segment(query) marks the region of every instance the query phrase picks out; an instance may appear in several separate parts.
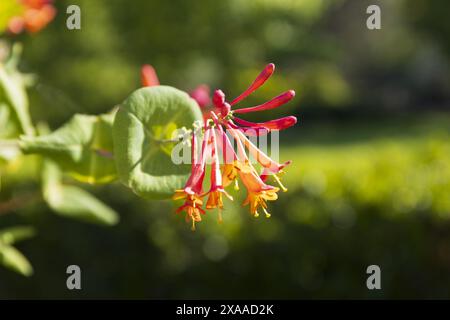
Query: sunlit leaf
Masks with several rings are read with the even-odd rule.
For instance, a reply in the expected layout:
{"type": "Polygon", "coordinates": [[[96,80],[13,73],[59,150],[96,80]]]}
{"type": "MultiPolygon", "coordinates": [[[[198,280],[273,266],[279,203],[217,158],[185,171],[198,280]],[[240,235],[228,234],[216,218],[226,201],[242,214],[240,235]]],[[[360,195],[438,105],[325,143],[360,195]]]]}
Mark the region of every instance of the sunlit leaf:
{"type": "Polygon", "coordinates": [[[0,243],[0,264],[8,268],[25,276],[31,276],[33,273],[33,269],[30,263],[24,255],[16,249],[14,247],[0,243]]]}
{"type": "Polygon", "coordinates": [[[21,52],[20,46],[14,46],[10,63],[0,63],[0,125],[2,125],[0,131],[2,138],[9,138],[17,134],[34,135],[34,129],[32,125],[29,111],[28,98],[25,88],[27,76],[21,73],[17,70],[16,61],[21,52]],[[6,124],[6,128],[2,126],[6,124]]]}
{"type": "Polygon", "coordinates": [[[173,143],[163,141],[170,137],[176,128],[191,128],[194,121],[202,119],[202,115],[196,102],[192,99],[186,93],[174,88],[166,86],[156,86],[138,89],[122,105],[117,113],[114,124],[113,131],[116,164],[120,180],[140,196],[152,199],[161,199],[170,197],[174,190],[182,187],[188,177],[190,170],[190,165],[186,164],[178,165],[173,163],[171,159],[171,150],[173,143]]]}
{"type": "Polygon", "coordinates": [[[117,223],[119,219],[118,214],[112,209],[89,193],[75,186],[65,185],[62,182],[62,174],[57,165],[49,160],[45,160],[43,166],[42,178],[43,182],[43,197],[50,207],[57,213],[64,216],[88,222],[109,225],[113,225],[117,223]]]}
{"type": "Polygon", "coordinates": [[[66,171],[79,181],[89,183],[106,183],[116,179],[116,169],[113,156],[112,125],[114,116],[114,112],[97,116],[77,114],[67,123],[57,130],[50,134],[37,137],[21,136],[20,147],[24,153],[37,153],[49,158],[56,162],[62,169],[66,171]]]}

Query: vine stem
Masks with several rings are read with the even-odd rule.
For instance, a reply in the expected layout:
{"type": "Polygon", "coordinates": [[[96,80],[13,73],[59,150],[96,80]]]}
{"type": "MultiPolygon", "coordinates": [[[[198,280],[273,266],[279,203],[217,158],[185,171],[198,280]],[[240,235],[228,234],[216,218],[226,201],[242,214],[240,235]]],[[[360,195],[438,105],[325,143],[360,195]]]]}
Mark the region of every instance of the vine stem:
{"type": "Polygon", "coordinates": [[[182,136],[177,138],[171,139],[157,139],[153,137],[151,133],[147,131],[147,132],[149,136],[154,142],[162,144],[167,143],[176,143],[184,140],[189,137],[190,137],[194,134],[196,134],[204,129],[203,126],[199,126],[193,130],[190,130],[182,136]]]}
{"type": "Polygon", "coordinates": [[[28,193],[19,195],[16,197],[0,203],[0,216],[3,215],[10,213],[28,205],[38,202],[42,199],[40,193],[36,192],[32,192],[28,193]]]}

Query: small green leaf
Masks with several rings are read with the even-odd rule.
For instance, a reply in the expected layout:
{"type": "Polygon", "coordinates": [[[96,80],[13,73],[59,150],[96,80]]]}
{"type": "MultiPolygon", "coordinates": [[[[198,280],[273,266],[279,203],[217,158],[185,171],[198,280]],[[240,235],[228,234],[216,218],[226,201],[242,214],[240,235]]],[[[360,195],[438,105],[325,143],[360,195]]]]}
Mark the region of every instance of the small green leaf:
{"type": "Polygon", "coordinates": [[[0,230],[0,243],[7,245],[11,245],[17,242],[33,237],[36,233],[34,228],[33,227],[25,226],[15,226],[17,227],[13,227],[5,229],[0,230]]]}
{"type": "Polygon", "coordinates": [[[62,169],[66,171],[76,179],[82,182],[89,183],[106,183],[116,179],[116,169],[113,157],[112,127],[114,116],[114,112],[97,116],[83,115],[77,114],[67,123],[57,130],[47,135],[36,137],[22,136],[19,144],[24,153],[37,153],[49,158],[56,162],[62,169]]]}
{"type": "Polygon", "coordinates": [[[0,264],[14,271],[26,276],[30,276],[33,272],[33,268],[29,262],[18,250],[11,246],[11,245],[15,243],[29,238],[35,236],[35,229],[31,227],[25,226],[15,226],[17,227],[12,227],[0,230],[0,264]]]}
{"type": "Polygon", "coordinates": [[[88,222],[107,225],[113,225],[117,223],[119,219],[118,214],[113,210],[84,190],[75,186],[71,186],[62,184],[62,174],[57,165],[49,160],[45,160],[43,166],[43,175],[42,179],[43,185],[43,195],[44,199],[53,210],[60,215],[88,222]]]}
{"type": "MultiPolygon", "coordinates": [[[[28,99],[25,87],[26,87],[26,80],[27,76],[19,72],[15,63],[0,64],[0,124],[7,124],[6,128],[1,127],[2,138],[12,138],[11,132],[12,133],[16,134],[16,132],[28,135],[34,135],[34,130],[29,111],[28,99]],[[9,122],[5,123],[5,119],[9,119],[9,122]]],[[[10,60],[15,61],[21,53],[21,47],[15,46],[10,60]]]]}
{"type": "Polygon", "coordinates": [[[166,86],[156,86],[138,89],[128,97],[120,107],[115,119],[113,129],[113,135],[117,169],[120,180],[137,194],[143,197],[153,199],[161,199],[170,197],[176,189],[181,188],[187,180],[190,170],[190,165],[186,164],[178,165],[173,163],[170,155],[174,144],[165,140],[172,135],[175,129],[184,127],[191,128],[194,121],[202,119],[202,114],[196,102],[186,93],[174,88],[166,86]]]}
{"type": "Polygon", "coordinates": [[[12,246],[6,245],[0,243],[0,264],[12,270],[25,276],[31,276],[33,273],[33,269],[30,263],[24,255],[19,251],[12,246]]]}

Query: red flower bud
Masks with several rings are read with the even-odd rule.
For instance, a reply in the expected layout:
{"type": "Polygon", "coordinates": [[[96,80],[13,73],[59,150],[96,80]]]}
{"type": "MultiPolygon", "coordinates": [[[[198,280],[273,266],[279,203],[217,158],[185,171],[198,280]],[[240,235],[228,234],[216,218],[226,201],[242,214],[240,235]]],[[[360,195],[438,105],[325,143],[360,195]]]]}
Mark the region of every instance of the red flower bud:
{"type": "Polygon", "coordinates": [[[251,85],[240,95],[236,98],[229,104],[233,105],[236,104],[248,96],[264,84],[265,81],[273,74],[275,69],[275,65],[273,63],[269,63],[264,69],[257,77],[251,85]]]}
{"type": "Polygon", "coordinates": [[[295,91],[294,90],[290,90],[260,105],[252,107],[239,109],[232,111],[235,113],[247,113],[251,112],[268,110],[276,108],[290,101],[295,95],[295,91]]]}
{"type": "Polygon", "coordinates": [[[142,66],[141,71],[141,78],[142,86],[147,87],[156,86],[160,85],[160,83],[155,70],[151,65],[146,64],[142,66]]]}

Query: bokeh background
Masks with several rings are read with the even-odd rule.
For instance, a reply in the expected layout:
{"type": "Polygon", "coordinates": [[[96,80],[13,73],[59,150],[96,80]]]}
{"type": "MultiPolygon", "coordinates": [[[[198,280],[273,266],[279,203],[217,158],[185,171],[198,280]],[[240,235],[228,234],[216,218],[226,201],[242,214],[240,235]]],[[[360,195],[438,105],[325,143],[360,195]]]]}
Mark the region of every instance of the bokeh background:
{"type": "MultiPolygon", "coordinates": [[[[119,184],[86,188],[120,213],[121,222],[112,228],[91,225],[57,216],[38,198],[1,212],[0,223],[1,228],[19,224],[36,226],[36,237],[16,245],[34,266],[34,275],[27,278],[0,267],[0,298],[288,298],[450,298],[450,19],[450,2],[442,0],[370,0],[268,0],[184,1],[69,0],[55,2],[59,15],[41,33],[17,37],[25,45],[21,70],[38,75],[38,81],[30,91],[32,116],[36,123],[45,119],[54,130],[76,113],[98,114],[109,110],[140,86],[139,69],[145,63],[151,63],[157,70],[162,83],[189,90],[203,83],[222,89],[232,98],[242,92],[268,61],[277,65],[276,75],[262,88],[245,101],[245,105],[258,104],[292,87],[298,94],[293,102],[274,111],[255,115],[259,121],[293,113],[299,118],[298,126],[281,133],[281,160],[294,160],[283,180],[290,191],[281,195],[278,201],[270,204],[272,219],[254,219],[239,205],[242,195],[224,212],[224,224],[219,225],[215,213],[209,213],[192,233],[170,201],[154,202],[141,199],[119,184]],[[79,4],[82,12],[82,30],[67,31],[65,10],[69,4],[79,4]],[[76,264],[82,268],[82,291],[66,290],[66,266],[76,264]],[[366,267],[373,264],[380,265],[382,273],[382,290],[369,291],[366,287],[366,267]],[[377,3],[381,8],[382,29],[373,31],[366,29],[366,7],[377,3]]],[[[2,202],[39,189],[32,168],[29,175],[22,172],[3,177],[2,202]]]]}

